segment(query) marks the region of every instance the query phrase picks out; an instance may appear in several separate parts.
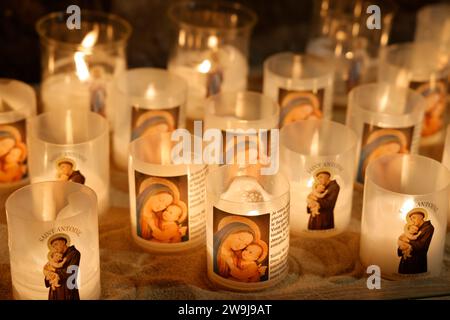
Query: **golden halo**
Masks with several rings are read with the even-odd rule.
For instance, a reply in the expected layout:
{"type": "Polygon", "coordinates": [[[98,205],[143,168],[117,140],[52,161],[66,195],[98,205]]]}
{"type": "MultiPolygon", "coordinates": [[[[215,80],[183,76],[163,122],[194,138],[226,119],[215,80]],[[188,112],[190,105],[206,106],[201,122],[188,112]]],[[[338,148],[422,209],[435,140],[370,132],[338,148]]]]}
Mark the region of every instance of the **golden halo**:
{"type": "Polygon", "coordinates": [[[186,220],[188,212],[187,206],[184,201],[179,200],[178,202],[174,202],[174,204],[178,205],[181,209],[182,210],[182,214],[178,220],[176,220],[180,223],[184,222],[186,220]]]}
{"type": "Polygon", "coordinates": [[[407,224],[412,224],[411,218],[410,218],[412,214],[419,212],[424,214],[424,219],[422,220],[427,221],[428,219],[428,212],[423,208],[413,208],[407,213],[406,218],[407,224]]]}
{"type": "MultiPolygon", "coordinates": [[[[287,103],[291,100],[298,98],[307,98],[314,110],[315,109],[319,109],[319,101],[318,97],[314,94],[309,92],[291,92],[284,97],[281,103],[282,106],[285,107],[287,103]]],[[[304,104],[306,103],[301,103],[304,104]]]]}
{"type": "Polygon", "coordinates": [[[68,163],[72,164],[72,170],[75,171],[76,169],[76,164],[75,160],[69,158],[63,157],[65,158],[58,159],[56,162],[56,168],[59,168],[59,165],[62,163],[68,163]]]}
{"type": "Polygon", "coordinates": [[[393,135],[399,138],[402,147],[406,147],[407,145],[407,140],[406,135],[402,132],[396,129],[382,129],[374,131],[370,134],[366,142],[366,144],[368,144],[372,142],[378,138],[382,136],[389,135],[393,135]]]}
{"type": "Polygon", "coordinates": [[[334,171],[329,168],[325,167],[324,168],[320,168],[314,171],[313,176],[315,181],[317,181],[317,176],[321,173],[325,173],[325,172],[330,174],[330,181],[334,175],[334,171]]]}
{"type": "Polygon", "coordinates": [[[71,242],[70,237],[66,234],[61,233],[57,233],[49,238],[47,242],[47,245],[50,251],[54,250],[53,249],[51,246],[52,241],[58,238],[62,238],[66,239],[67,243],[66,242],[67,247],[69,247],[71,242]]]}
{"type": "Polygon", "coordinates": [[[151,177],[146,179],[140,184],[138,195],[139,194],[140,194],[148,187],[153,184],[161,184],[166,186],[173,192],[174,200],[179,201],[180,197],[180,193],[177,186],[171,181],[167,179],[163,178],[155,177],[151,177]]]}
{"type": "Polygon", "coordinates": [[[16,141],[16,143],[22,141],[22,137],[19,130],[15,127],[10,125],[0,125],[0,131],[5,131],[9,132],[13,136],[16,141]]]}
{"type": "Polygon", "coordinates": [[[150,118],[152,118],[156,116],[161,116],[166,120],[169,127],[169,131],[171,131],[175,129],[175,122],[173,117],[172,114],[166,111],[158,110],[150,110],[140,115],[136,121],[136,127],[140,126],[143,122],[150,118]]]}
{"type": "Polygon", "coordinates": [[[255,237],[254,241],[257,241],[261,239],[261,233],[259,228],[257,224],[253,221],[248,218],[241,216],[230,216],[222,218],[218,225],[217,230],[218,231],[219,231],[227,225],[231,223],[238,222],[244,223],[250,227],[254,233],[255,237]]]}
{"type": "Polygon", "coordinates": [[[260,263],[267,257],[268,253],[268,246],[266,242],[260,239],[258,239],[253,242],[261,247],[263,251],[261,255],[258,259],[257,261],[260,263]]]}

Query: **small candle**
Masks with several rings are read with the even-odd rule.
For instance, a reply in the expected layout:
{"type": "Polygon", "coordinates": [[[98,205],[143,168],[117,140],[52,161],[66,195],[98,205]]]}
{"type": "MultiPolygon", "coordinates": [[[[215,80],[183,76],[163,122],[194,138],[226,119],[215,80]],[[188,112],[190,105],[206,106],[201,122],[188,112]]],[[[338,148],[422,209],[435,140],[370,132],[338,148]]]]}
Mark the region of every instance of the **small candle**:
{"type": "Polygon", "coordinates": [[[280,127],[299,120],[329,118],[331,118],[332,112],[333,72],[333,63],[329,60],[315,56],[309,55],[303,55],[286,52],[276,54],[268,58],[264,64],[264,94],[276,100],[280,106],[280,127]]]}
{"type": "Polygon", "coordinates": [[[450,175],[449,171],[437,161],[417,155],[408,155],[394,154],[384,156],[372,162],[367,169],[364,190],[364,197],[361,230],[360,257],[364,266],[375,265],[379,266],[383,277],[390,279],[410,279],[429,276],[434,277],[439,276],[441,270],[445,245],[450,175]]]}
{"type": "Polygon", "coordinates": [[[410,89],[404,88],[386,83],[364,84],[355,88],[349,93],[349,106],[346,124],[356,132],[359,140],[357,148],[358,158],[356,181],[360,186],[364,181],[365,173],[368,163],[385,154],[404,153],[416,153],[418,148],[421,128],[425,105],[425,99],[419,94],[410,89]]]}
{"type": "Polygon", "coordinates": [[[28,174],[28,150],[26,136],[26,118],[33,116],[36,112],[36,99],[34,89],[28,85],[19,81],[7,79],[0,79],[0,193],[2,197],[9,194],[13,190],[23,185],[27,182],[28,174]]]}
{"type": "Polygon", "coordinates": [[[189,123],[193,120],[203,119],[204,107],[204,99],[220,92],[228,92],[245,90],[247,83],[248,65],[247,60],[249,37],[256,20],[256,14],[240,4],[230,3],[211,4],[198,1],[193,1],[189,3],[175,3],[169,9],[169,16],[177,29],[177,36],[168,63],[168,70],[180,76],[186,80],[189,86],[187,108],[187,118],[189,123]]]}
{"type": "Polygon", "coordinates": [[[114,155],[114,161],[117,167],[125,171],[128,163],[128,148],[129,142],[142,136],[158,132],[171,132],[179,128],[185,128],[185,113],[187,94],[187,83],[180,77],[170,73],[165,70],[152,68],[139,68],[129,70],[123,74],[118,79],[116,89],[116,113],[113,145],[114,155]]]}
{"type": "Polygon", "coordinates": [[[304,120],[285,126],[280,132],[281,154],[281,169],[290,180],[291,202],[291,233],[298,235],[316,237],[326,237],[333,236],[342,232],[347,228],[351,218],[352,197],[356,146],[356,137],[353,131],[347,127],[337,123],[324,120],[304,120]],[[298,137],[302,137],[299,142],[298,137]]]}
{"type": "Polygon", "coordinates": [[[114,15],[97,12],[85,12],[83,16],[83,22],[80,29],[68,30],[66,25],[67,17],[65,13],[57,12],[42,17],[38,22],[36,28],[41,40],[42,62],[42,85],[41,92],[44,111],[50,111],[62,108],[80,110],[90,110],[108,118],[112,126],[114,97],[112,95],[113,83],[117,76],[126,69],[126,53],[125,49],[127,40],[131,33],[131,26],[124,20],[114,15]]]}
{"type": "Polygon", "coordinates": [[[43,113],[29,121],[28,132],[30,167],[30,176],[32,183],[51,180],[70,181],[86,185],[94,190],[98,197],[99,209],[100,214],[105,213],[109,205],[109,146],[108,123],[104,118],[93,112],[79,110],[75,111],[62,109],[47,113],[43,113]]]}
{"type": "Polygon", "coordinates": [[[205,182],[207,166],[203,164],[177,164],[172,157],[172,151],[175,144],[171,139],[171,133],[154,133],[138,138],[130,143],[129,171],[130,212],[133,240],[141,247],[149,251],[160,252],[175,252],[194,248],[201,244],[205,236],[205,182]]]}
{"type": "Polygon", "coordinates": [[[268,288],[280,282],[287,273],[287,258],[289,247],[289,184],[282,174],[261,176],[258,166],[241,167],[230,165],[225,165],[209,173],[207,180],[207,260],[208,276],[217,286],[240,291],[250,291],[268,288]]]}
{"type": "Polygon", "coordinates": [[[15,299],[83,300],[100,298],[100,263],[99,254],[97,202],[95,194],[92,190],[80,184],[69,182],[58,182],[54,181],[28,185],[13,193],[6,202],[6,208],[8,224],[8,239],[13,291],[13,295],[15,299]]]}

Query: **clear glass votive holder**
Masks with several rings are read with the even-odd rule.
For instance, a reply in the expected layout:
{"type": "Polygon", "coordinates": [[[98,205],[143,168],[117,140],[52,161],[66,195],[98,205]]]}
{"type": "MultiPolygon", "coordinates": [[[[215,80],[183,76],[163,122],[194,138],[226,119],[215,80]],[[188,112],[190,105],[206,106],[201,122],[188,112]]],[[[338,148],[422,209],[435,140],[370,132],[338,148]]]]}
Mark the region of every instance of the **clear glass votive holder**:
{"type": "Polygon", "coordinates": [[[284,52],[270,56],[264,63],[264,78],[263,93],[277,101],[280,107],[280,128],[287,124],[300,120],[315,119],[319,119],[324,118],[329,120],[332,116],[332,104],[333,88],[334,66],[332,60],[312,55],[303,55],[290,52],[284,52]]]}
{"type": "Polygon", "coordinates": [[[175,30],[167,68],[171,72],[179,75],[187,81],[189,88],[188,93],[187,112],[188,126],[194,120],[201,120],[204,116],[204,99],[220,92],[245,90],[247,86],[248,66],[248,55],[250,35],[257,19],[256,14],[251,10],[237,3],[226,1],[215,2],[200,0],[192,0],[173,3],[169,9],[169,17],[173,24],[175,30]]]}
{"type": "MultiPolygon", "coordinates": [[[[183,149],[183,155],[189,154],[189,159],[181,159],[175,148],[179,145],[170,133],[155,133],[138,138],[130,143],[129,172],[130,212],[132,236],[136,244],[148,251],[168,253],[195,248],[204,243],[205,233],[205,205],[206,201],[205,184],[207,169],[206,165],[194,160],[193,153],[183,149]]],[[[193,138],[185,129],[190,143],[193,138]]]]}
{"type": "Polygon", "coordinates": [[[115,164],[121,169],[126,171],[128,160],[128,148],[129,142],[141,136],[157,132],[170,132],[176,129],[185,127],[185,111],[187,95],[187,85],[184,79],[165,70],[152,68],[137,68],[126,71],[118,78],[116,88],[117,98],[115,102],[116,106],[116,111],[113,148],[115,164]]]}
{"type": "Polygon", "coordinates": [[[419,146],[420,135],[426,100],[418,93],[410,89],[381,82],[358,86],[350,92],[346,124],[355,131],[358,137],[357,154],[356,182],[360,187],[364,183],[365,171],[369,162],[385,154],[400,153],[416,153],[419,146]]]}
{"type": "Polygon", "coordinates": [[[364,191],[363,209],[361,227],[360,252],[361,261],[364,266],[376,265],[380,268],[382,277],[389,279],[411,279],[427,276],[435,277],[440,275],[443,259],[447,225],[447,212],[449,204],[450,171],[438,162],[432,159],[417,155],[392,154],[386,155],[374,161],[367,168],[364,191]]]}
{"type": "Polygon", "coordinates": [[[36,114],[36,96],[33,88],[25,83],[16,80],[0,78],[0,195],[2,208],[7,196],[14,190],[24,185],[28,182],[28,151],[26,135],[26,119],[36,114]]]}
{"type": "Polygon", "coordinates": [[[291,212],[290,216],[291,234],[296,235],[320,238],[334,236],[344,231],[350,223],[351,215],[356,146],[357,139],[353,130],[339,123],[326,120],[303,120],[286,126],[280,131],[281,157],[281,169],[289,179],[291,196],[291,212]]]}
{"type": "Polygon", "coordinates": [[[108,121],[96,113],[86,110],[59,109],[41,114],[28,121],[28,133],[30,178],[32,183],[55,180],[70,181],[86,185],[94,190],[99,202],[99,213],[102,214],[106,212],[109,206],[109,138],[108,121]]]}
{"type": "Polygon", "coordinates": [[[70,30],[67,25],[70,14],[65,12],[56,12],[43,16],[35,25],[40,38],[41,51],[42,86],[41,91],[44,112],[62,108],[91,110],[108,118],[112,127],[112,120],[115,113],[112,107],[114,98],[112,94],[114,80],[126,67],[126,48],[128,39],[131,33],[131,27],[129,23],[116,15],[83,9],[79,29],[75,28],[70,30]]]}
{"type": "Polygon", "coordinates": [[[14,299],[39,300],[81,300],[99,299],[101,294],[100,277],[99,238],[97,204],[96,194],[89,188],[80,184],[64,181],[49,181],[28,185],[14,192],[8,199],[6,203],[6,209],[8,228],[8,240],[13,292],[14,299]]]}
{"type": "MultiPolygon", "coordinates": [[[[275,161],[270,161],[271,157],[274,152],[272,148],[278,139],[278,136],[271,137],[273,133],[272,129],[278,128],[279,118],[279,106],[273,99],[260,93],[247,91],[240,92],[224,92],[209,98],[206,103],[204,128],[205,126],[205,135],[212,137],[215,129],[222,138],[222,152],[216,162],[230,164],[240,163],[241,164],[247,164],[276,165],[275,161]]],[[[211,158],[209,163],[214,162],[211,158]]]]}
{"type": "Polygon", "coordinates": [[[426,101],[425,112],[421,132],[422,137],[421,142],[422,146],[437,144],[443,140],[446,111],[447,83],[450,72],[448,53],[438,47],[432,42],[422,42],[418,43],[406,43],[387,46],[381,53],[380,58],[380,66],[378,76],[379,81],[387,82],[406,87],[410,87],[425,97],[426,101]]]}
{"type": "Polygon", "coordinates": [[[207,273],[210,280],[219,287],[239,291],[251,291],[269,288],[282,281],[288,271],[289,231],[289,181],[280,173],[273,175],[262,175],[259,166],[250,165],[246,167],[240,167],[236,165],[224,165],[209,173],[207,177],[207,273]]]}

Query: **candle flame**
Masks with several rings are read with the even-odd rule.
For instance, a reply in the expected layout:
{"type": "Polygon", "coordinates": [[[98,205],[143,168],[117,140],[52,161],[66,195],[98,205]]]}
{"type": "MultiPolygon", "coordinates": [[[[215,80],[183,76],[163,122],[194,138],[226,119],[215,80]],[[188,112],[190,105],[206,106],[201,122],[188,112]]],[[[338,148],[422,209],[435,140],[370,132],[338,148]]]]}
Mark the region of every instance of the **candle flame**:
{"type": "Polygon", "coordinates": [[[310,178],[309,179],[307,183],[307,187],[309,188],[313,188],[312,187],[314,184],[315,179],[312,177],[310,178]]]}
{"type": "Polygon", "coordinates": [[[74,135],[73,130],[72,115],[71,110],[67,110],[65,119],[66,137],[66,143],[69,144],[73,144],[74,139],[73,138],[74,135]]]}
{"type": "Polygon", "coordinates": [[[216,49],[218,46],[218,40],[217,36],[213,35],[208,37],[208,47],[212,49],[216,49]]]}
{"type": "Polygon", "coordinates": [[[212,66],[211,62],[207,59],[205,59],[198,65],[197,70],[201,73],[205,73],[205,74],[209,72],[210,71],[212,66]]]}
{"type": "Polygon", "coordinates": [[[404,220],[405,220],[408,213],[409,212],[415,207],[415,203],[413,199],[410,199],[406,200],[400,210],[401,214],[401,219],[404,220]]]}
{"type": "Polygon", "coordinates": [[[156,92],[155,88],[153,84],[149,84],[148,88],[147,89],[145,94],[146,98],[151,99],[155,97],[156,93],[156,92]]]}
{"type": "Polygon", "coordinates": [[[84,52],[89,52],[98,40],[98,36],[99,32],[97,24],[93,30],[86,34],[81,43],[83,49],[82,51],[78,51],[74,54],[74,58],[76,69],[76,73],[79,80],[83,82],[88,80],[90,76],[89,69],[87,64],[85,60],[86,53],[84,52]]]}
{"type": "Polygon", "coordinates": [[[311,156],[317,156],[319,153],[319,133],[316,129],[312,138],[310,152],[311,156]]]}

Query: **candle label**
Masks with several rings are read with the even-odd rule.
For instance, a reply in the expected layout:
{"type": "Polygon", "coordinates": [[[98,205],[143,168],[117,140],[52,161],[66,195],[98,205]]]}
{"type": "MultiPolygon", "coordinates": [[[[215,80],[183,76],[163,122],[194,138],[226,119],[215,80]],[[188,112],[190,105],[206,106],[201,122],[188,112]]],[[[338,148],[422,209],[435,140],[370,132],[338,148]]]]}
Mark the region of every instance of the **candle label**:
{"type": "Polygon", "coordinates": [[[177,243],[191,241],[195,240],[202,236],[204,229],[204,222],[205,210],[204,206],[205,194],[205,181],[207,166],[200,170],[187,175],[163,177],[148,175],[135,170],[135,197],[137,234],[140,238],[157,243],[177,243]]]}
{"type": "Polygon", "coordinates": [[[447,79],[439,79],[434,81],[416,82],[411,82],[410,87],[415,90],[426,98],[426,105],[421,135],[424,137],[432,135],[441,130],[444,124],[444,118],[446,107],[447,79]]]}
{"type": "Polygon", "coordinates": [[[308,171],[313,176],[309,179],[308,186],[311,188],[306,200],[307,205],[306,210],[309,216],[307,230],[314,232],[329,231],[335,228],[334,217],[334,211],[340,190],[340,186],[334,176],[333,172],[336,170],[342,171],[342,167],[334,162],[325,162],[312,166],[308,171]]]}
{"type": "Polygon", "coordinates": [[[255,130],[251,132],[247,130],[222,130],[222,136],[223,164],[269,164],[269,161],[271,153],[270,144],[271,146],[271,134],[270,130],[261,130],[257,131],[255,130]]]}
{"type": "Polygon", "coordinates": [[[39,241],[46,244],[48,248],[47,258],[42,270],[43,272],[45,287],[49,289],[48,300],[80,300],[78,284],[79,282],[79,270],[81,255],[80,251],[76,248],[69,235],[65,232],[70,231],[79,237],[82,232],[77,227],[69,226],[62,226],[49,230],[40,237],[39,241]]]}
{"type": "Polygon", "coordinates": [[[356,180],[360,183],[364,183],[365,171],[370,161],[374,160],[385,154],[404,153],[409,153],[412,145],[414,126],[401,128],[384,128],[366,123],[364,123],[360,151],[356,180]]]}
{"type": "MultiPolygon", "coordinates": [[[[403,232],[399,237],[397,243],[398,247],[397,254],[400,258],[398,273],[403,276],[420,275],[425,275],[428,271],[427,254],[434,232],[434,228],[429,218],[428,211],[422,207],[418,207],[409,211],[406,216],[403,232]]],[[[433,203],[432,205],[427,207],[438,209],[433,203]]]]}
{"type": "Polygon", "coordinates": [[[72,158],[67,156],[63,156],[57,160],[55,165],[56,169],[56,179],[62,181],[70,181],[82,184],[85,184],[86,178],[77,167],[76,161],[72,158]]]}
{"type": "Polygon", "coordinates": [[[27,157],[28,151],[26,143],[26,120],[23,119],[16,122],[5,124],[0,124],[0,183],[9,183],[18,181],[27,177],[28,173],[27,162],[27,157]]]}
{"type": "Polygon", "coordinates": [[[132,110],[131,122],[131,140],[135,140],[139,137],[149,134],[157,132],[170,132],[174,130],[178,127],[180,111],[180,107],[179,106],[171,108],[154,110],[142,108],[138,106],[134,106],[130,109],[132,110]]]}
{"type": "Polygon", "coordinates": [[[319,119],[323,117],[323,110],[324,88],[313,90],[302,90],[302,91],[283,89],[285,88],[279,88],[278,101],[280,108],[280,128],[287,124],[300,120],[315,119],[319,119]]]}
{"type": "Polygon", "coordinates": [[[289,203],[285,207],[271,213],[262,214],[255,216],[244,216],[226,212],[215,207],[213,209],[213,271],[218,277],[237,282],[261,282],[276,279],[287,271],[287,258],[289,243],[289,203]]]}

